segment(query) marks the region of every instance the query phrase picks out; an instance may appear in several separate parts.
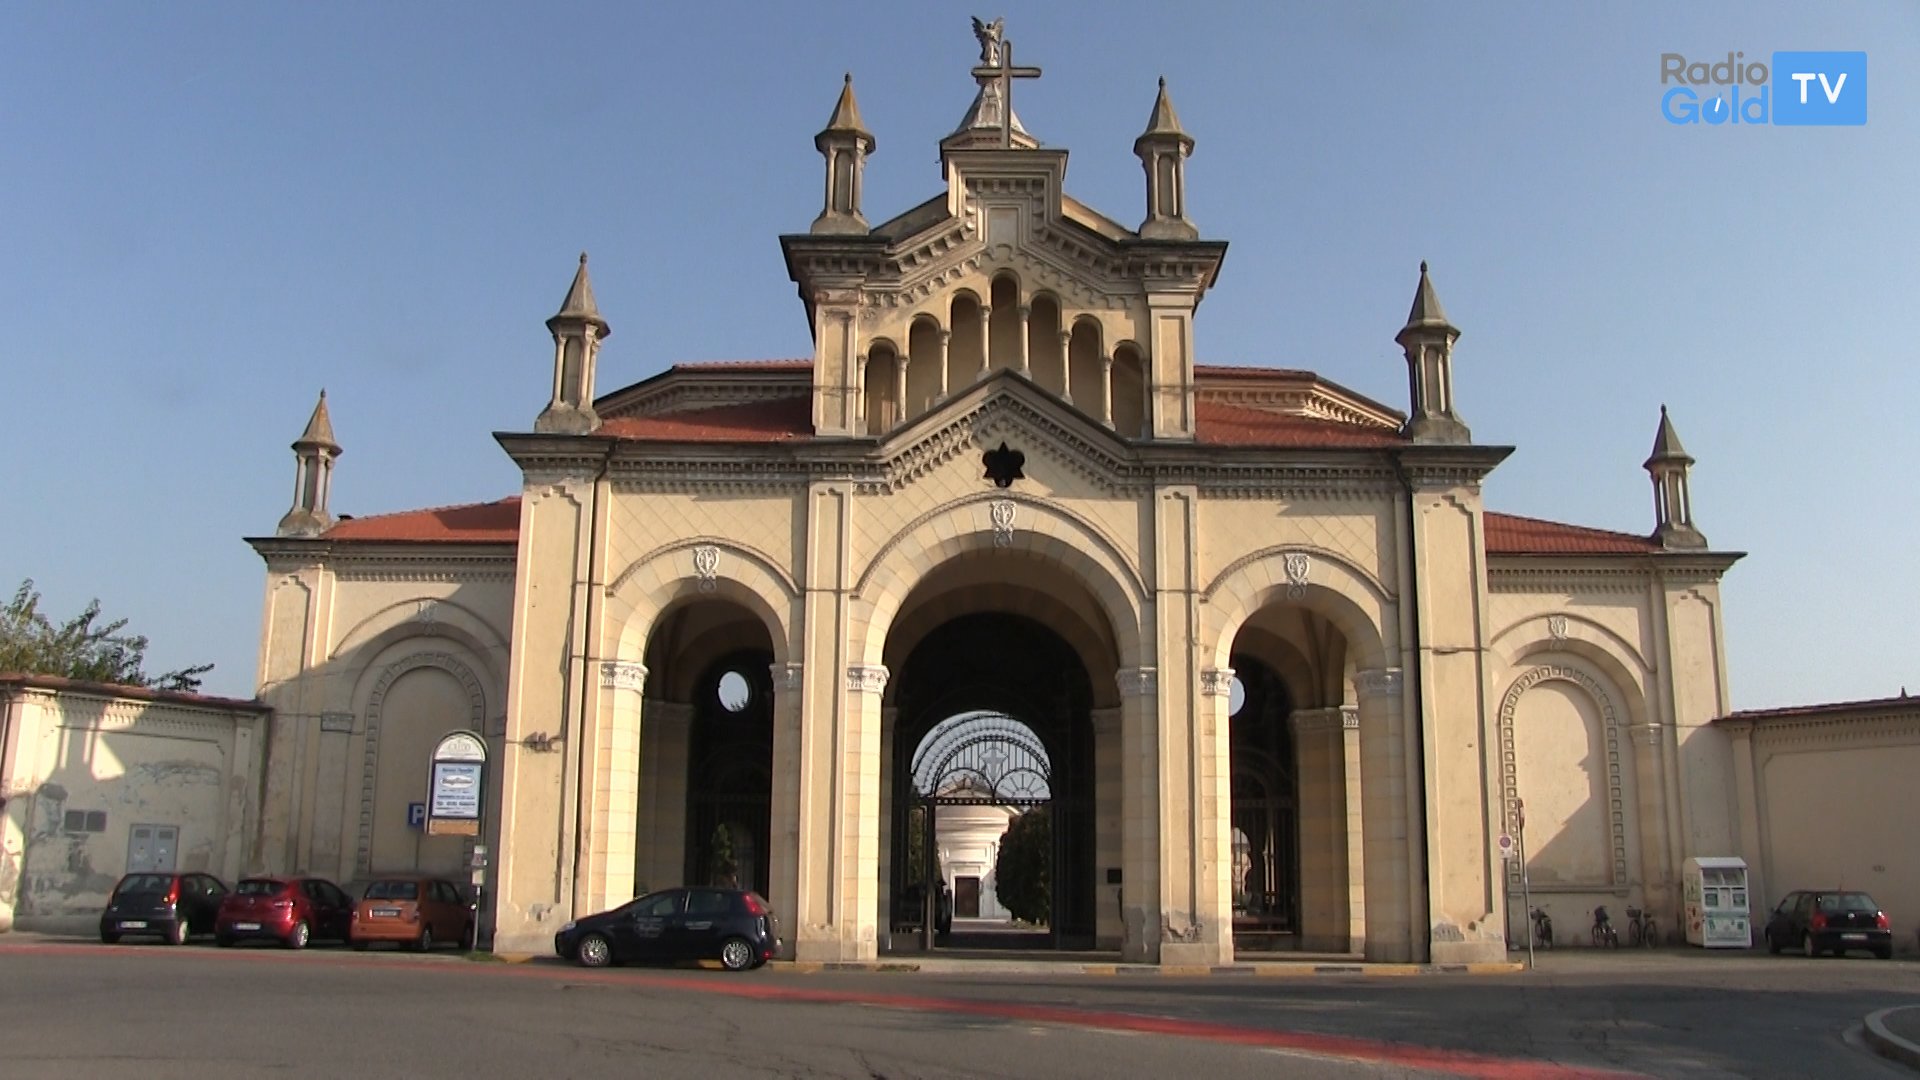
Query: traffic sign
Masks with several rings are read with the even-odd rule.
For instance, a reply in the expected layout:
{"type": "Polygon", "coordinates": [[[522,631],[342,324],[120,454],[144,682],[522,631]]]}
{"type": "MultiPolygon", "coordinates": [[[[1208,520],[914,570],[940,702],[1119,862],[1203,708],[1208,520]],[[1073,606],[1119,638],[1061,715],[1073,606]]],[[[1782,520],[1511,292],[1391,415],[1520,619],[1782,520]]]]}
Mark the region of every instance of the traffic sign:
{"type": "Polygon", "coordinates": [[[1515,850],[1514,838],[1509,834],[1503,833],[1498,836],[1497,845],[1502,858],[1507,859],[1513,858],[1515,850]]]}

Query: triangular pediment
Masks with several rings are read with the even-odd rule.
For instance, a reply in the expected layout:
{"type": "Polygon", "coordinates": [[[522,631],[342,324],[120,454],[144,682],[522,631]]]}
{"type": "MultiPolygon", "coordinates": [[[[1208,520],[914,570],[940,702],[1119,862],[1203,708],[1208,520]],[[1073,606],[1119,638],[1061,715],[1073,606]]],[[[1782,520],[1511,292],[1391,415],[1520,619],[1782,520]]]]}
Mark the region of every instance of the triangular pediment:
{"type": "Polygon", "coordinates": [[[1108,491],[1118,486],[1134,454],[1126,441],[1067,402],[1010,369],[996,371],[881,439],[878,448],[889,488],[901,489],[960,458],[975,458],[1003,443],[1025,455],[1027,476],[1033,477],[1037,468],[1061,477],[1072,475],[1108,491]]]}

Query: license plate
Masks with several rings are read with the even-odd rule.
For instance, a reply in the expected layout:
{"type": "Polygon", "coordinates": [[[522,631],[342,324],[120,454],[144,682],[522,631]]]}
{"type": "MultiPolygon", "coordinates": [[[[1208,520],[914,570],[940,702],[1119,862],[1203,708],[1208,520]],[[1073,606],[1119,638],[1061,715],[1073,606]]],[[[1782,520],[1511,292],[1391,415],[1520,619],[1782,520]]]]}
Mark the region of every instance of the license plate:
{"type": "Polygon", "coordinates": [[[1842,935],[1842,939],[1846,941],[1866,941],[1868,936],[1864,933],[1847,933],[1842,935]]]}
{"type": "Polygon", "coordinates": [[[261,928],[261,924],[253,922],[241,922],[234,924],[234,929],[241,931],[256,931],[261,928]]]}
{"type": "Polygon", "coordinates": [[[149,924],[145,921],[135,921],[130,920],[119,923],[122,930],[136,929],[146,929],[149,924]]]}
{"type": "Polygon", "coordinates": [[[373,908],[370,913],[375,917],[380,917],[395,918],[399,917],[401,913],[399,909],[395,908],[373,908]]]}

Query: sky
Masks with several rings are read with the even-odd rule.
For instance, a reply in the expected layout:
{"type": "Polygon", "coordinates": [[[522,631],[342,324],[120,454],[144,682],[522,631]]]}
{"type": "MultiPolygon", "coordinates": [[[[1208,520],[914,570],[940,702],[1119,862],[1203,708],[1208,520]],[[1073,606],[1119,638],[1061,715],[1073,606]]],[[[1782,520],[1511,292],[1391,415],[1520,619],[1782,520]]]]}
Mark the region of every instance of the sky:
{"type": "Polygon", "coordinates": [[[1396,345],[1423,258],[1461,338],[1455,352],[1455,402],[1478,442],[1518,448],[1485,484],[1489,509],[1644,535],[1655,523],[1646,460],[1664,403],[1691,455],[1695,520],[1716,550],[1747,552],[1722,583],[1731,704],[1757,708],[1919,693],[1915,402],[1920,400],[1915,300],[1920,284],[1920,6],[1913,3],[1264,4],[1006,3],[991,11],[935,4],[100,3],[0,5],[0,586],[31,578],[57,618],[94,600],[150,638],[149,672],[213,661],[207,693],[252,696],[266,573],[244,537],[270,535],[292,499],[295,439],[324,387],[340,444],[332,509],[355,516],[513,495],[520,478],[491,433],[529,430],[551,387],[548,331],[582,249],[612,334],[599,363],[602,394],[681,361],[811,356],[809,329],[776,243],[820,212],[822,164],[812,144],[848,71],[877,149],[868,166],[864,209],[878,222],[941,191],[937,144],[972,100],[970,15],[1003,16],[1019,60],[1045,72],[1015,88],[1015,111],[1036,138],[1070,150],[1069,192],[1129,225],[1144,216],[1144,177],[1131,151],[1162,75],[1196,148],[1188,167],[1188,211],[1205,236],[1232,245],[1195,324],[1201,362],[1302,368],[1404,410],[1406,367],[1396,345]],[[1660,57],[1767,59],[1776,50],[1866,50],[1869,118],[1863,126],[1674,125],[1661,116],[1660,57]]]}

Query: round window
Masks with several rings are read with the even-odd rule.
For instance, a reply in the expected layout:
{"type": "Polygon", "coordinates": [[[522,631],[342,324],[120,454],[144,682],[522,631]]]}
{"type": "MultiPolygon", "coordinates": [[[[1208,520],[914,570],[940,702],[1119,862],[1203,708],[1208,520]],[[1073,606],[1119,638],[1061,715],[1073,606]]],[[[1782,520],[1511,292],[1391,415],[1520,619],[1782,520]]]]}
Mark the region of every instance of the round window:
{"type": "Polygon", "coordinates": [[[1229,699],[1229,717],[1237,716],[1245,705],[1246,697],[1246,690],[1243,682],[1239,676],[1235,675],[1231,680],[1229,699]]]}
{"type": "Polygon", "coordinates": [[[720,704],[728,712],[737,713],[746,708],[752,697],[751,685],[742,673],[730,670],[719,679],[717,695],[720,704]]]}

